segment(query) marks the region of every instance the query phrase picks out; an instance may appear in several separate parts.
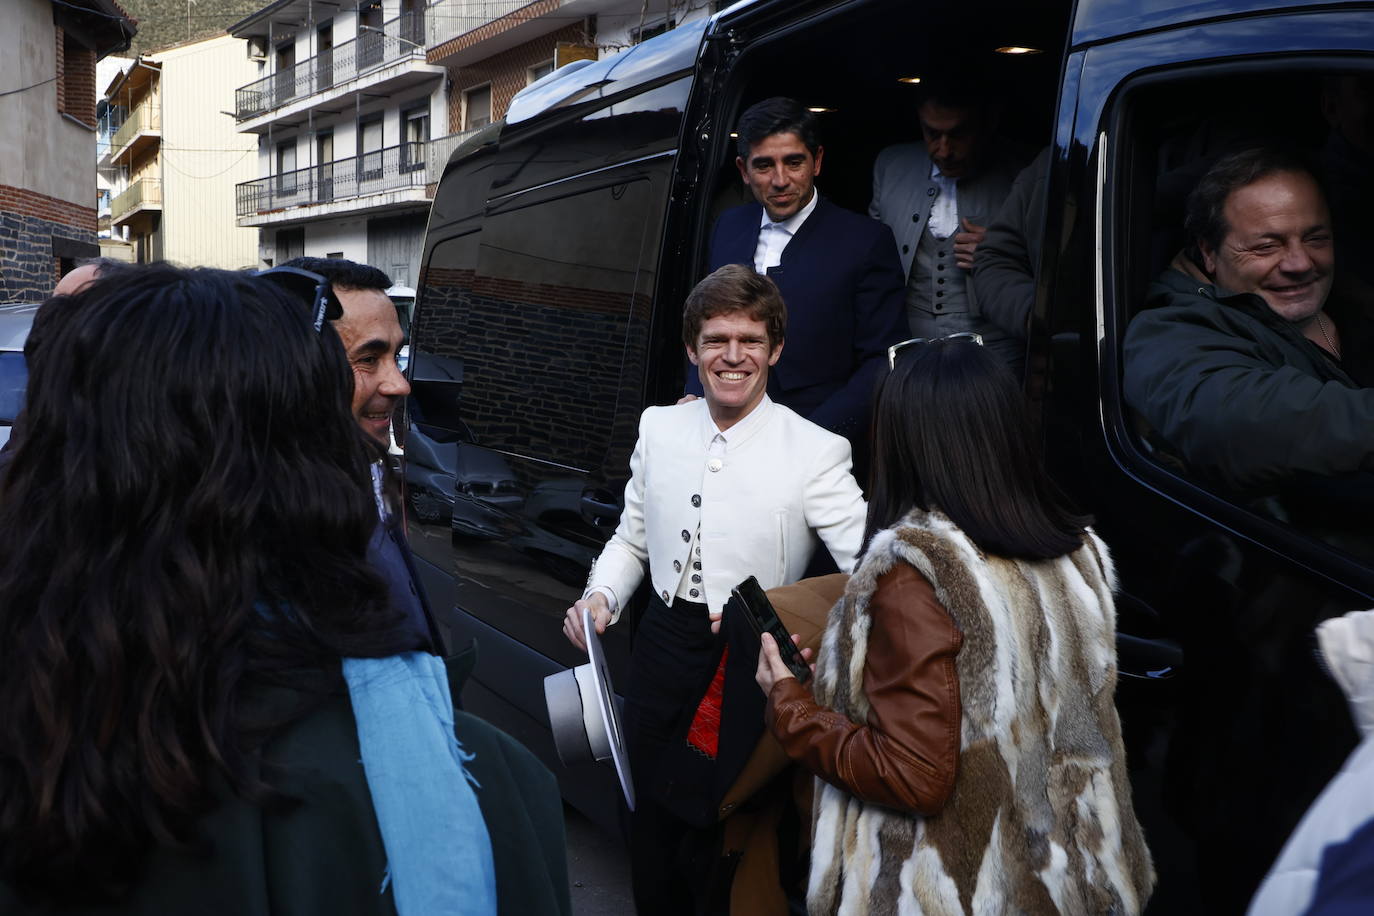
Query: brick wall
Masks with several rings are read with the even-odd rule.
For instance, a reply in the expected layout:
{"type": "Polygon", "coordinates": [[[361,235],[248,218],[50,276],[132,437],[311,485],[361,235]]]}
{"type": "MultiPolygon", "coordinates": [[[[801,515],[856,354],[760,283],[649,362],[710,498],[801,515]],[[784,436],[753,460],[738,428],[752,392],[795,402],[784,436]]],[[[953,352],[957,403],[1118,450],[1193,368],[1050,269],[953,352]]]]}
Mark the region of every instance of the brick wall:
{"type": "Polygon", "coordinates": [[[54,239],[65,240],[93,247],[97,245],[97,213],[93,207],[85,207],[16,187],[0,184],[0,301],[39,301],[49,296],[60,272],[60,258],[54,254],[54,239]]]}
{"type": "Polygon", "coordinates": [[[490,83],[492,88],[492,121],[504,118],[512,97],[528,84],[528,68],[553,58],[556,45],[560,42],[582,42],[585,38],[582,23],[578,22],[490,57],[471,65],[449,68],[454,90],[449,93],[449,132],[457,132],[463,129],[462,118],[463,93],[468,89],[490,83]]]}
{"type": "Polygon", "coordinates": [[[428,353],[459,360],[463,368],[462,413],[475,442],[502,450],[584,468],[624,473],[636,434],[651,303],[646,296],[479,276],[470,270],[427,269],[423,275],[424,303],[416,336],[428,353]]]}
{"type": "Polygon", "coordinates": [[[94,51],[84,46],[59,26],[55,28],[56,56],[56,91],[58,111],[74,118],[94,129],[96,122],[96,55],[94,51]]]}

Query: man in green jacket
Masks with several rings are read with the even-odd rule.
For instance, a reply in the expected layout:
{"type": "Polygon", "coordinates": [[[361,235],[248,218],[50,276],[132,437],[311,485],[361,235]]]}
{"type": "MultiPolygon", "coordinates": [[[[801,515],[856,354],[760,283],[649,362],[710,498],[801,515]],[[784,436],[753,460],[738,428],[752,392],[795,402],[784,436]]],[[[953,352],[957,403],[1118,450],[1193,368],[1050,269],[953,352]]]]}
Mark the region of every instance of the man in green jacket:
{"type": "Polygon", "coordinates": [[[1335,268],[1330,214],[1326,199],[1310,168],[1297,156],[1271,149],[1253,149],[1223,157],[1201,179],[1189,198],[1186,227],[1195,249],[1178,257],[1151,286],[1145,309],[1132,320],[1125,337],[1125,400],[1148,422],[1154,436],[1194,474],[1223,489],[1251,493],[1273,491],[1292,481],[1336,477],[1374,469],[1374,381],[1365,320],[1329,299],[1335,268]]]}

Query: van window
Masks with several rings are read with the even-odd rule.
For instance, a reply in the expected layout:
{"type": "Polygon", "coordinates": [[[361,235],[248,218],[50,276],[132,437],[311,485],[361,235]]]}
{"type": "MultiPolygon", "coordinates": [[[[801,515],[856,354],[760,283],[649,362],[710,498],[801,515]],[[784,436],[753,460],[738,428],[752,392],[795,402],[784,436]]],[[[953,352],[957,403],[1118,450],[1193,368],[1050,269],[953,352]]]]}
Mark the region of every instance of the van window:
{"type": "Polygon", "coordinates": [[[602,467],[612,439],[634,441],[634,430],[616,428],[635,421],[640,405],[651,288],[639,274],[649,215],[656,216],[661,205],[648,180],[525,195],[489,211],[481,231],[444,242],[434,247],[424,275],[424,327],[417,336],[417,374],[427,361],[444,365],[461,379],[460,424],[433,416],[420,421],[451,427],[464,440],[491,449],[584,470],[602,467]],[[594,213],[596,231],[587,229],[594,213]]]}
{"type": "Polygon", "coordinates": [[[1374,560],[1374,535],[1367,522],[1374,500],[1374,428],[1358,420],[1374,417],[1374,328],[1367,316],[1374,299],[1367,261],[1356,254],[1370,242],[1365,219],[1374,179],[1362,166],[1374,148],[1365,120],[1342,112],[1368,103],[1370,74],[1295,64],[1150,83],[1122,95],[1110,144],[1116,185],[1106,294],[1116,322],[1124,423],[1140,458],[1264,518],[1326,542],[1367,561],[1374,560]],[[1206,253],[1183,230],[1189,195],[1212,164],[1225,155],[1258,148],[1287,150],[1316,174],[1324,189],[1293,234],[1294,262],[1280,267],[1283,227],[1242,223],[1244,215],[1227,209],[1227,231],[1259,233],[1206,253]],[[1274,284],[1313,289],[1312,303],[1289,306],[1274,284]]]}

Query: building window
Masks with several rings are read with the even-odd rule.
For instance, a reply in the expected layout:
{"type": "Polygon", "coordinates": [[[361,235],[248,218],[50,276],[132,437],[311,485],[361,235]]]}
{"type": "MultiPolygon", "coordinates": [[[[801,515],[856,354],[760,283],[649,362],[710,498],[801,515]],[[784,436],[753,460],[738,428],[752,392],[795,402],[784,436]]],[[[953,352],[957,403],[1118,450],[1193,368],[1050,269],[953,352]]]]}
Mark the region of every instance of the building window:
{"type": "Polygon", "coordinates": [[[274,82],[275,90],[275,105],[279,105],[296,96],[295,41],[294,37],[276,47],[276,65],[274,82]]]}
{"type": "Polygon", "coordinates": [[[534,66],[527,68],[527,85],[531,84],[542,78],[552,72],[554,68],[554,61],[550,59],[534,66]]]}
{"type": "Polygon", "coordinates": [[[381,0],[365,0],[358,5],[358,21],[357,56],[359,69],[366,68],[381,62],[384,56],[385,46],[385,37],[383,33],[383,13],[381,0]]]}
{"type": "Polygon", "coordinates": [[[633,43],[639,43],[665,33],[674,28],[676,24],[675,19],[669,18],[647,25],[640,29],[631,29],[630,34],[633,43]]]}
{"type": "MultiPolygon", "coordinates": [[[[426,43],[425,34],[425,0],[401,0],[399,22],[399,37],[409,42],[414,50],[422,51],[426,43]]],[[[408,49],[402,48],[403,52],[408,49]]]]}
{"type": "Polygon", "coordinates": [[[379,115],[369,120],[359,123],[359,177],[362,182],[382,178],[383,168],[383,118],[379,115]]]}
{"type": "Polygon", "coordinates": [[[429,109],[427,104],[401,112],[402,126],[402,143],[400,153],[401,171],[412,171],[424,167],[426,160],[426,146],[429,139],[429,109]]]}
{"type": "Polygon", "coordinates": [[[331,21],[317,27],[316,34],[315,73],[316,87],[316,92],[332,87],[334,83],[333,27],[331,21]]]}
{"type": "Polygon", "coordinates": [[[295,193],[297,180],[296,167],[297,160],[296,145],[296,140],[292,139],[278,144],[276,150],[277,192],[284,195],[291,195],[295,193]]]}
{"type": "Polygon", "coordinates": [[[466,90],[463,95],[464,101],[464,129],[469,130],[484,126],[492,122],[492,106],[491,85],[487,84],[482,86],[466,90]]]}

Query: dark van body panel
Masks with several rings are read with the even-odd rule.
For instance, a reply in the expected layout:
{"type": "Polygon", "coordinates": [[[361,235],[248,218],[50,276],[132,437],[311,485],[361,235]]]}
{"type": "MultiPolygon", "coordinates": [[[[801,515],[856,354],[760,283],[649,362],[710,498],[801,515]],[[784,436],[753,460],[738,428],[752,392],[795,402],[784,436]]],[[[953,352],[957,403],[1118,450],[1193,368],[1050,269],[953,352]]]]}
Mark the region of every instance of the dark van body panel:
{"type": "MultiPolygon", "coordinates": [[[[426,239],[412,347],[407,480],[411,542],[454,647],[476,638],[480,657],[464,702],[531,746],[558,774],[568,801],[614,831],[617,789],[610,766],[564,769],[554,754],[543,705],[541,677],[582,660],[558,633],[562,610],[580,594],[590,565],[617,523],[638,414],[645,406],[672,402],[683,389],[680,302],[701,273],[713,219],[739,195],[729,131],[744,106],[788,83],[775,72],[794,58],[819,67],[833,35],[916,9],[897,0],[767,0],[742,4],[611,58],[546,78],[517,96],[506,121],[483,129],[455,151],[435,198],[426,239]]],[[[1162,266],[1137,225],[1158,207],[1144,101],[1190,81],[1369,65],[1374,49],[1371,3],[1292,3],[1263,9],[1239,0],[1077,0],[1070,25],[1066,0],[1041,67],[1058,69],[1043,109],[1050,130],[1024,139],[1053,145],[1026,385],[1043,430],[1045,456],[1054,476],[1087,511],[1114,554],[1120,578],[1118,695],[1137,805],[1161,878],[1150,913],[1238,913],[1304,809],[1357,740],[1342,698],[1317,661],[1311,631],[1321,619],[1374,604],[1374,566],[1252,510],[1164,464],[1143,446],[1121,393],[1121,339],[1149,278],[1162,266]]],[[[834,122],[847,127],[827,150],[823,194],[861,210],[876,149],[903,136],[899,125],[862,122],[843,102],[834,122]]],[[[605,639],[613,679],[623,686],[641,595],[605,639]]],[[[873,56],[932,38],[896,28],[890,36],[870,32],[873,56]]],[[[1318,124],[1252,102],[1272,125],[1318,124]]],[[[926,5],[948,17],[1002,1],[926,5]]],[[[1213,101],[1219,118],[1235,105],[1224,95],[1213,101]]],[[[875,86],[884,105],[900,88],[875,86]]]]}
{"type": "Polygon", "coordinates": [[[1261,12],[1334,5],[1323,0],[1295,0],[1282,4],[1260,4],[1222,0],[1152,0],[1148,3],[1141,3],[1136,0],[1078,0],[1075,7],[1071,42],[1076,47],[1101,41],[1110,41],[1141,32],[1170,28],[1185,24],[1240,18],[1261,12]]]}
{"type": "MultiPolygon", "coordinates": [[[[1359,8],[1269,12],[1141,33],[1168,24],[1169,11],[1080,1],[1073,41],[1095,43],[1068,55],[1057,123],[1046,235],[1063,243],[1045,247],[1032,346],[1044,371],[1029,380],[1042,412],[1045,452],[1055,477],[1096,515],[1099,531],[1114,552],[1120,573],[1119,631],[1145,641],[1143,659],[1159,658],[1159,643],[1176,643],[1178,664],[1161,678],[1131,668],[1132,639],[1119,644],[1123,677],[1117,693],[1144,819],[1153,795],[1166,818],[1145,824],[1162,876],[1151,912],[1240,912],[1299,818],[1357,741],[1343,698],[1318,661],[1311,632],[1322,619],[1374,603],[1374,573],[1369,566],[1245,509],[1152,460],[1129,429],[1130,415],[1121,395],[1123,315],[1139,307],[1142,275],[1129,269],[1141,246],[1121,246],[1121,226],[1135,217],[1126,175],[1145,167],[1130,143],[1132,91],[1241,68],[1305,67],[1344,66],[1351,52],[1374,53],[1370,11],[1359,8]],[[1130,21],[1111,25],[1136,35],[1114,40],[1103,24],[1108,10],[1130,12],[1130,21]]],[[[1188,4],[1188,19],[1232,13],[1222,4],[1188,4]]],[[[1235,100],[1216,99],[1218,113],[1235,100]]]]}

